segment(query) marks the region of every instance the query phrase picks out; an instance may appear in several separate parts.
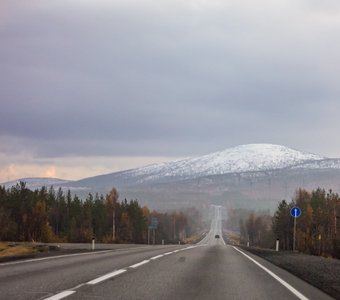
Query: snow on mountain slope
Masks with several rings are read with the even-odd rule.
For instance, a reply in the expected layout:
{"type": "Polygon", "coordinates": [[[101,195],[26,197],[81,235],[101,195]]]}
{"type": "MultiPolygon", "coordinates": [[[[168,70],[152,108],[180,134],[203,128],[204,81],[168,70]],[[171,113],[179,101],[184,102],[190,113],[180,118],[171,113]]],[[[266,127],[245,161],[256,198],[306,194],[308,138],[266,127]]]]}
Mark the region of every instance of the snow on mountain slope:
{"type": "Polygon", "coordinates": [[[144,167],[123,172],[125,176],[140,177],[142,181],[156,180],[160,178],[178,177],[193,178],[202,176],[217,175],[223,174],[260,171],[280,169],[307,162],[311,162],[324,160],[325,158],[320,156],[291,149],[280,145],[264,144],[250,144],[243,145],[206,155],[194,158],[190,158],[166,163],[151,165],[144,167]]]}
{"type": "Polygon", "coordinates": [[[295,165],[290,168],[292,169],[294,169],[299,170],[297,169],[306,170],[315,170],[315,169],[319,170],[326,169],[340,169],[340,159],[323,159],[325,160],[317,161],[313,161],[305,163],[295,165]]]}
{"type": "MultiPolygon", "coordinates": [[[[43,178],[38,178],[22,179],[27,183],[27,187],[34,189],[42,186],[67,187],[71,189],[82,189],[116,185],[121,186],[126,186],[150,182],[164,182],[198,178],[204,176],[239,173],[275,170],[279,169],[296,167],[303,168],[305,164],[312,168],[324,168],[333,163],[333,168],[340,168],[340,164],[324,157],[291,149],[280,145],[264,144],[249,144],[235,147],[203,156],[191,158],[164,163],[151,165],[144,167],[103,175],[87,178],[77,181],[65,181],[57,179],[43,178]],[[328,163],[321,163],[328,160],[328,163]]],[[[5,187],[10,187],[19,181],[5,183],[5,187]]]]}

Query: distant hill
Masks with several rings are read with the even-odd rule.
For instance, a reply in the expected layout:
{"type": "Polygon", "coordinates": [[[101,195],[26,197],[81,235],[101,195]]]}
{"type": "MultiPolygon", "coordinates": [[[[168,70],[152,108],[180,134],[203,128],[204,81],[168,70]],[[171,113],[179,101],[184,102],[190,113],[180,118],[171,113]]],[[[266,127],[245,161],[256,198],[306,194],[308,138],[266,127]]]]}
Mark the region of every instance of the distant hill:
{"type": "MultiPolygon", "coordinates": [[[[336,192],[340,191],[340,159],[332,159],[291,149],[283,146],[267,144],[250,144],[227,149],[207,155],[164,163],[103,175],[87,178],[77,181],[62,181],[46,179],[34,179],[34,187],[41,185],[52,185],[70,189],[80,195],[90,192],[107,193],[114,185],[118,189],[122,198],[136,198],[141,202],[155,208],[174,208],[180,206],[203,206],[213,202],[229,206],[268,209],[274,209],[278,201],[291,198],[297,188],[302,187],[309,189],[320,187],[331,188],[336,192]]],[[[26,180],[22,180],[27,182],[29,187],[33,186],[32,179],[26,180]]],[[[6,188],[14,184],[12,183],[5,183],[6,188]]]]}
{"type": "Polygon", "coordinates": [[[21,181],[26,183],[26,187],[33,190],[36,189],[40,188],[43,186],[48,187],[52,186],[57,187],[62,186],[67,183],[70,183],[71,181],[55,178],[37,177],[33,177],[35,178],[23,178],[3,183],[0,185],[4,185],[7,188],[12,188],[10,187],[14,186],[21,181]]]}

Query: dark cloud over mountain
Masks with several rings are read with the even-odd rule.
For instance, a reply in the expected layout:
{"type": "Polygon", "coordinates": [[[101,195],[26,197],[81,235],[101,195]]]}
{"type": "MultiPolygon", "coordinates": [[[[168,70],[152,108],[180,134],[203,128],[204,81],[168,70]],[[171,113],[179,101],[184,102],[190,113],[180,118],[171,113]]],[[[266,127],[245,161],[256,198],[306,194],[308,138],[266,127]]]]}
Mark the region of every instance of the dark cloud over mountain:
{"type": "Polygon", "coordinates": [[[340,143],[336,138],[340,123],[337,113],[340,109],[338,80],[340,67],[340,7],[336,1],[211,1],[71,1],[34,1],[29,3],[3,1],[0,16],[0,96],[1,102],[0,119],[1,165],[11,162],[12,149],[24,149],[32,156],[46,157],[81,156],[182,156],[206,153],[242,143],[267,142],[282,144],[330,156],[338,156],[340,143]]]}

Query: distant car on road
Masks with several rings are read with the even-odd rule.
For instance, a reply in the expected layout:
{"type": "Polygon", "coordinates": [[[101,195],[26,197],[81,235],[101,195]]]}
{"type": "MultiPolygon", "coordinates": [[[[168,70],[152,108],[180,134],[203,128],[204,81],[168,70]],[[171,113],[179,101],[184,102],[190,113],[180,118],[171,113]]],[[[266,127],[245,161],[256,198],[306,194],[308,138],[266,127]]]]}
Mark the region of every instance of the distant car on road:
{"type": "Polygon", "coordinates": [[[219,238],[221,237],[217,234],[216,233],[215,238],[219,238]]]}

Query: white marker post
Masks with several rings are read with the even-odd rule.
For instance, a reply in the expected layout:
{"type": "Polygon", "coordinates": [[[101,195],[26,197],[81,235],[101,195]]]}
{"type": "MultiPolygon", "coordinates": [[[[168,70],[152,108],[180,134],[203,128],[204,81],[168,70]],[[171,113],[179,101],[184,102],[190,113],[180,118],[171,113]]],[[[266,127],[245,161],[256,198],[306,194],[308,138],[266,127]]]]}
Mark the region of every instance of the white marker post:
{"type": "Polygon", "coordinates": [[[92,251],[95,250],[95,237],[93,237],[92,240],[92,251]]]}
{"type": "Polygon", "coordinates": [[[276,252],[280,251],[279,250],[279,239],[277,239],[276,242],[276,252]]]}

